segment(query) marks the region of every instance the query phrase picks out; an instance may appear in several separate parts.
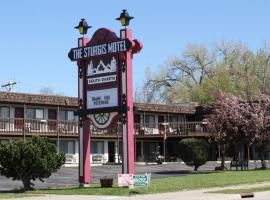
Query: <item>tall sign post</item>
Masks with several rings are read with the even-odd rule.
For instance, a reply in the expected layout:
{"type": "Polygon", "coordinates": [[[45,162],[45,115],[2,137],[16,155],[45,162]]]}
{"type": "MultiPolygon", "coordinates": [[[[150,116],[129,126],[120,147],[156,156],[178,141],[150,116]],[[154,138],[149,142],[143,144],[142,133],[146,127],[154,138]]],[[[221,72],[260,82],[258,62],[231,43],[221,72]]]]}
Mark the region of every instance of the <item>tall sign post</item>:
{"type": "MultiPolygon", "coordinates": [[[[111,126],[117,125],[118,120],[122,123],[123,129],[123,152],[122,163],[123,167],[122,172],[126,174],[134,174],[134,162],[133,109],[132,82],[132,58],[134,53],[138,53],[142,48],[142,44],[137,40],[133,40],[131,29],[124,28],[120,32],[120,37],[110,30],[105,28],[100,28],[95,32],[90,40],[84,37],[78,39],[78,47],[71,49],[68,55],[71,61],[77,61],[78,69],[78,83],[79,109],[77,113],[79,116],[80,150],[79,151],[79,182],[84,185],[91,183],[90,174],[90,124],[99,129],[105,129],[111,126]]],[[[82,20],[88,26],[85,20],[82,20]]],[[[79,24],[78,29],[81,30],[79,24]]]]}

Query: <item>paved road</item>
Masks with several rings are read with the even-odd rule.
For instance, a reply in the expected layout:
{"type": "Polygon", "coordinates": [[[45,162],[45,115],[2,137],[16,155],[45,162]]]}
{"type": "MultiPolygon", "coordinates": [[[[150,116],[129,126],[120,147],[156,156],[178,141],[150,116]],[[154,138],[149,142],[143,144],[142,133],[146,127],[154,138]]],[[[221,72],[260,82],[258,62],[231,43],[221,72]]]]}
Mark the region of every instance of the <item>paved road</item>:
{"type": "MultiPolygon", "coordinates": [[[[189,174],[194,168],[189,167],[182,163],[167,163],[169,164],[157,165],[136,165],[135,168],[136,174],[144,173],[148,172],[148,173],[152,172],[152,178],[162,178],[174,176],[185,176],[189,174]]],[[[45,179],[44,184],[39,181],[35,181],[35,188],[50,188],[72,186],[78,186],[78,167],[64,167],[57,172],[53,174],[49,179],[45,179]]],[[[92,182],[95,183],[99,182],[99,179],[105,176],[110,177],[117,179],[117,174],[121,172],[121,165],[103,165],[101,166],[91,166],[91,174],[92,182]]],[[[0,176],[0,191],[4,191],[11,190],[17,188],[23,187],[20,181],[13,181],[2,176],[0,176]]],[[[216,162],[208,162],[207,164],[199,168],[199,171],[208,172],[213,171],[213,170],[217,164],[216,162]]],[[[250,168],[255,168],[254,164],[250,164],[250,168]]],[[[226,165],[229,167],[229,164],[226,165]]]]}

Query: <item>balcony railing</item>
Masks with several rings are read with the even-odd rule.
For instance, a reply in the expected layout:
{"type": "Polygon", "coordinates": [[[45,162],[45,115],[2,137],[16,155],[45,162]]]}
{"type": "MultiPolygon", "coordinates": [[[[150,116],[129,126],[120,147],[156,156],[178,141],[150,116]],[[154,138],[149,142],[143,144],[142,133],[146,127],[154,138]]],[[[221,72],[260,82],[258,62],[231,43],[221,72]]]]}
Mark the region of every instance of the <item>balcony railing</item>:
{"type": "Polygon", "coordinates": [[[61,136],[65,135],[66,136],[71,136],[78,135],[78,122],[76,121],[62,121],[43,119],[34,119],[12,118],[0,118],[0,134],[3,135],[11,134],[18,135],[33,135],[35,134],[53,136],[59,135],[61,136]]]}
{"type": "Polygon", "coordinates": [[[99,136],[118,136],[116,135],[121,136],[122,134],[122,130],[120,125],[114,127],[110,127],[105,129],[99,129],[92,125],[91,124],[90,129],[91,135],[94,136],[98,137],[99,136]]]}
{"type": "Polygon", "coordinates": [[[171,122],[167,123],[156,123],[152,124],[148,123],[135,123],[135,129],[134,131],[135,135],[140,136],[164,136],[166,133],[166,136],[182,136],[201,135],[205,135],[207,132],[207,125],[202,122],[171,122]]]}
{"type": "MultiPolygon", "coordinates": [[[[78,136],[78,121],[68,121],[41,119],[34,119],[12,118],[0,118],[0,135],[32,135],[39,134],[37,135],[56,136],[78,136]]],[[[163,123],[156,123],[152,124],[148,123],[134,123],[134,135],[139,137],[144,136],[144,137],[153,136],[164,137],[166,133],[166,137],[178,136],[182,136],[203,135],[207,134],[207,125],[200,122],[170,122],[165,124],[163,123]]],[[[113,137],[122,137],[122,126],[120,125],[106,129],[98,129],[91,125],[90,128],[91,136],[100,137],[108,136],[113,137]]]]}

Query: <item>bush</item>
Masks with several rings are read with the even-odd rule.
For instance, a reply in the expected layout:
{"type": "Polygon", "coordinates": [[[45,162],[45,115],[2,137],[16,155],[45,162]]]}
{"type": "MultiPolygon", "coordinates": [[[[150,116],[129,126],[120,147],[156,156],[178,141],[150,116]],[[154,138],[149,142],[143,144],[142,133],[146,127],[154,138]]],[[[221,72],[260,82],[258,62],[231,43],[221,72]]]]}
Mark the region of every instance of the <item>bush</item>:
{"type": "Polygon", "coordinates": [[[182,160],[189,166],[194,166],[194,171],[197,171],[198,167],[206,163],[208,156],[208,144],[205,140],[201,139],[191,138],[184,138],[186,139],[182,139],[179,144],[179,153],[182,160]]]}
{"type": "Polygon", "coordinates": [[[65,158],[63,154],[57,153],[55,145],[48,142],[47,138],[35,136],[29,141],[13,141],[8,144],[0,144],[0,174],[5,176],[14,180],[20,180],[23,182],[24,190],[30,190],[34,184],[30,181],[38,179],[43,182],[43,178],[49,178],[52,172],[56,172],[65,162],[65,158]]]}

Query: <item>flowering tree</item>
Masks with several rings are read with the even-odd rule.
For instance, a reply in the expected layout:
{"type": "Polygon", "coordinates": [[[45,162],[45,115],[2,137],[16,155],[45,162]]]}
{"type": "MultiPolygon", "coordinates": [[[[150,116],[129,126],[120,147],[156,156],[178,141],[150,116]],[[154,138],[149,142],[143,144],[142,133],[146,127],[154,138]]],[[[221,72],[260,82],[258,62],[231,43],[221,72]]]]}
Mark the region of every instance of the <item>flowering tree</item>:
{"type": "Polygon", "coordinates": [[[254,140],[258,147],[259,153],[260,158],[262,166],[261,169],[266,169],[265,156],[265,148],[267,144],[268,142],[269,144],[270,130],[270,96],[264,95],[259,98],[258,102],[253,102],[252,105],[253,112],[250,118],[249,123],[247,123],[246,128],[245,126],[246,131],[252,131],[254,134],[254,140]]]}
{"type": "MultiPolygon", "coordinates": [[[[219,93],[217,95],[217,99],[214,111],[212,115],[208,120],[208,125],[211,132],[212,139],[220,145],[221,149],[221,154],[222,160],[220,169],[224,169],[224,159],[225,145],[229,143],[233,143],[239,147],[240,153],[240,161],[243,161],[244,149],[245,145],[249,146],[254,143],[258,144],[262,149],[261,151],[263,152],[265,144],[269,141],[270,115],[270,96],[261,96],[257,102],[248,102],[241,100],[241,99],[230,94],[219,93]]],[[[262,168],[266,168],[264,160],[263,153],[261,153],[262,168]]]]}
{"type": "Polygon", "coordinates": [[[208,120],[208,126],[211,133],[211,138],[218,144],[219,144],[221,152],[221,169],[224,169],[225,165],[225,145],[229,143],[230,141],[235,139],[238,140],[240,139],[237,139],[242,137],[238,137],[239,131],[239,117],[240,119],[239,112],[239,99],[231,95],[225,95],[224,93],[218,92],[214,112],[208,120]]]}

